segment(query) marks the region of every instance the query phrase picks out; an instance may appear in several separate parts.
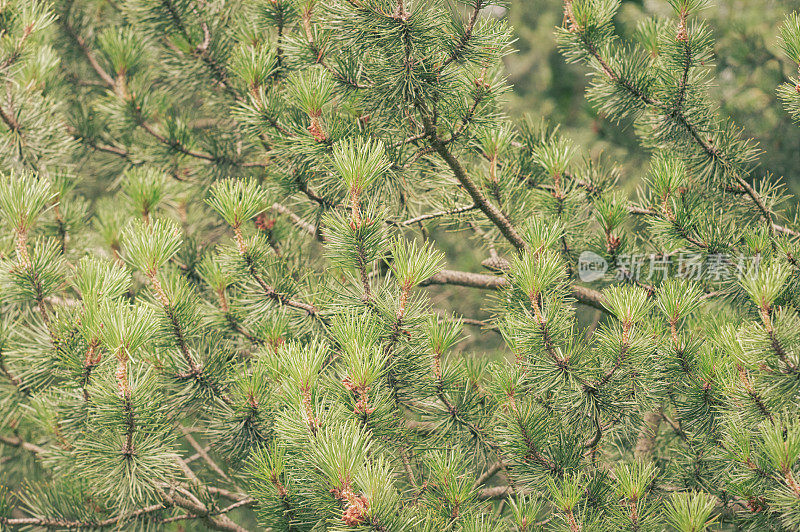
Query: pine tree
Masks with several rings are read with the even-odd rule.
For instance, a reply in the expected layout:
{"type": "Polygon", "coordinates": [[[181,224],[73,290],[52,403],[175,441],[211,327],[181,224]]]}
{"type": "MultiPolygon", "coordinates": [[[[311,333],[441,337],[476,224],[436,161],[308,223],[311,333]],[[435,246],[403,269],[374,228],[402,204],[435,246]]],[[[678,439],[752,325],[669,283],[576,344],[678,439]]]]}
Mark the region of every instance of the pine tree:
{"type": "MultiPolygon", "coordinates": [[[[549,124],[505,115],[503,58],[512,52],[511,30],[496,9],[502,2],[479,0],[273,0],[213,2],[194,0],[71,0],[50,6],[35,0],[9,0],[0,4],[0,306],[0,527],[11,529],[394,531],[797,530],[800,526],[800,230],[796,199],[758,166],[759,150],[747,133],[720,114],[708,91],[714,58],[712,31],[702,20],[706,0],[669,0],[672,18],[643,20],[631,41],[617,35],[614,23],[620,0],[566,0],[556,39],[564,59],[585,65],[592,77],[587,97],[606,117],[632,129],[653,158],[634,198],[624,192],[615,163],[589,156],[549,124]],[[468,294],[478,289],[490,319],[472,318],[468,294]],[[453,254],[466,237],[471,254],[453,254]]],[[[790,64],[800,67],[800,17],[791,13],[777,33],[790,64]]],[[[800,120],[800,81],[793,75],[777,92],[790,116],[800,120]]]]}

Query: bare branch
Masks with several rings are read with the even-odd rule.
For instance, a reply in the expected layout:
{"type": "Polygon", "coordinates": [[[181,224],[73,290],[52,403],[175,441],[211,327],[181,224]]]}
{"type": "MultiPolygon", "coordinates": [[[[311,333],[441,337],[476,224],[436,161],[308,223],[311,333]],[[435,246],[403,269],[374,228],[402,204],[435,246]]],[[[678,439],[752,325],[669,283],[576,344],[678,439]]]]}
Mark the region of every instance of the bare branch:
{"type": "Polygon", "coordinates": [[[30,518],[21,518],[9,519],[0,517],[0,522],[9,526],[33,526],[45,528],[64,529],[80,529],[85,528],[89,529],[106,527],[126,522],[147,514],[157,512],[168,507],[163,504],[155,504],[117,517],[95,522],[66,520],[62,519],[30,518]]]}
{"type": "Polygon", "coordinates": [[[34,444],[27,442],[16,436],[4,436],[0,435],[0,442],[11,446],[20,448],[38,455],[45,453],[45,449],[34,444]]]}
{"type": "MultiPolygon", "coordinates": [[[[422,282],[421,286],[432,285],[453,285],[492,290],[497,290],[506,286],[507,282],[506,277],[492,275],[450,270],[442,270],[437,274],[422,282]]],[[[608,312],[604,305],[605,300],[602,293],[593,289],[581,286],[574,285],[570,287],[571,295],[581,303],[608,312]]]]}
{"type": "Polygon", "coordinates": [[[195,450],[206,463],[213,470],[221,477],[228,482],[232,482],[229,476],[221,469],[219,465],[211,459],[207,452],[194,438],[186,428],[180,425],[180,429],[185,439],[195,450]]]}
{"type": "Polygon", "coordinates": [[[393,225],[402,226],[407,226],[427,220],[440,217],[464,213],[478,208],[477,204],[473,203],[472,205],[464,206],[449,210],[425,214],[400,222],[386,222],[393,225]]]}
{"type": "Polygon", "coordinates": [[[320,233],[315,225],[305,220],[283,205],[279,203],[273,203],[272,209],[290,218],[295,225],[316,238],[318,241],[324,241],[324,236],[320,233]]]}

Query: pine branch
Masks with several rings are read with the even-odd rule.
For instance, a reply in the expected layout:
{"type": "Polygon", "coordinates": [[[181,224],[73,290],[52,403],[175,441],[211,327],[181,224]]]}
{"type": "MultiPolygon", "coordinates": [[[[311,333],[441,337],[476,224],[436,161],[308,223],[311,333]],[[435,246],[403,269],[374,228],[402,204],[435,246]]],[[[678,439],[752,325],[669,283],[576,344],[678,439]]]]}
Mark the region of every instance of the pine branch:
{"type": "Polygon", "coordinates": [[[201,371],[189,349],[183,330],[171,302],[165,292],[160,281],[157,276],[157,272],[153,272],[150,276],[151,285],[164,312],[172,327],[177,346],[187,363],[191,374],[200,377],[201,371]]]}
{"type": "Polygon", "coordinates": [[[482,485],[492,478],[496,473],[503,469],[504,465],[501,461],[497,461],[493,463],[476,479],[475,486],[478,487],[482,485]]]}
{"type": "Polygon", "coordinates": [[[740,366],[738,366],[739,378],[742,385],[745,390],[747,396],[750,398],[757,409],[767,420],[774,421],[774,416],[767,407],[763,397],[756,389],[749,377],[747,370],[740,366]]]}
{"type": "MultiPolygon", "coordinates": [[[[66,17],[62,17],[62,25],[65,29],[73,38],[79,46],[88,63],[108,88],[120,95],[124,95],[125,91],[122,91],[120,86],[124,78],[115,79],[108,74],[99,63],[94,55],[94,53],[83,38],[79,36],[74,28],[66,21],[66,17]]],[[[139,117],[140,119],[140,127],[158,141],[188,156],[211,162],[218,162],[216,158],[208,154],[191,150],[182,145],[176,140],[171,140],[165,137],[153,129],[143,118],[140,111],[139,117]]],[[[112,147],[106,147],[105,151],[121,156],[127,153],[122,150],[112,147]]],[[[96,144],[92,144],[93,147],[100,149],[96,144]]]]}
{"type": "Polygon", "coordinates": [[[239,525],[223,514],[218,514],[209,509],[207,506],[198,500],[192,500],[177,494],[168,494],[164,493],[163,496],[167,503],[184,509],[192,512],[192,518],[202,519],[205,524],[211,529],[229,532],[249,532],[245,528],[239,525]]]}
{"type": "MultiPolygon", "coordinates": [[[[656,211],[645,207],[634,205],[628,206],[628,212],[635,215],[650,216],[658,217],[660,215],[656,211]]],[[[773,231],[795,237],[800,237],[800,232],[797,231],[785,226],[780,225],[776,223],[772,223],[773,231]]],[[[706,245],[702,241],[700,244],[706,245]]]]}
{"type": "Polygon", "coordinates": [[[420,140],[424,139],[429,135],[425,132],[423,132],[418,134],[410,136],[403,140],[390,145],[387,147],[389,150],[393,150],[408,144],[415,143],[420,140]]]}
{"type": "Polygon", "coordinates": [[[323,207],[327,208],[335,206],[332,202],[323,197],[310,188],[308,187],[307,183],[297,181],[298,190],[305,195],[311,200],[323,207]]]}
{"type": "Polygon", "coordinates": [[[70,24],[68,19],[75,0],[70,0],[64,15],[58,18],[61,25],[67,35],[69,35],[82,52],[90,66],[101,80],[109,87],[114,87],[115,81],[104,69],[97,60],[92,50],[88,45],[85,39],[79,35],[76,29],[70,24]]]}
{"type": "Polygon", "coordinates": [[[211,162],[219,162],[217,158],[211,155],[201,152],[194,151],[184,146],[176,140],[171,140],[157,132],[152,126],[143,120],[139,123],[143,130],[144,130],[154,138],[163,144],[185,155],[211,162]]]}
{"type": "Polygon", "coordinates": [[[266,283],[260,275],[251,268],[250,274],[261,288],[265,296],[281,305],[300,310],[304,312],[310,317],[325,323],[326,319],[321,314],[318,308],[311,304],[292,299],[288,296],[277,291],[266,283]]]}
{"type": "Polygon", "coordinates": [[[127,160],[131,160],[131,154],[124,149],[116,146],[106,144],[102,144],[81,136],[82,137],[74,137],[79,141],[84,142],[92,148],[99,151],[112,154],[127,160]]]}
{"type": "Polygon", "coordinates": [[[662,414],[664,420],[669,424],[673,431],[677,435],[685,442],[689,442],[689,437],[686,433],[681,427],[679,422],[677,422],[667,415],[666,414],[662,414]]]}
{"type": "Polygon", "coordinates": [[[431,146],[449,166],[458,180],[464,187],[480,210],[496,225],[506,239],[519,251],[524,250],[527,246],[525,242],[516,231],[516,229],[501,211],[487,200],[473,180],[468,175],[465,169],[450,151],[446,145],[438,136],[431,119],[423,112],[421,116],[431,146]]]}
{"type": "Polygon", "coordinates": [[[615,374],[622,366],[628,355],[630,347],[629,334],[631,326],[631,322],[624,322],[623,327],[620,345],[620,350],[616,358],[613,366],[603,374],[602,378],[597,383],[591,386],[595,389],[601,388],[607,384],[615,374]]]}
{"type": "MultiPolygon", "coordinates": [[[[452,285],[491,290],[498,290],[506,286],[507,281],[506,277],[449,270],[442,270],[437,274],[422,282],[420,286],[435,285],[452,285]]],[[[604,304],[604,296],[599,292],[592,289],[575,285],[570,287],[570,291],[572,296],[581,303],[606,312],[608,311],[604,304]]]]}
{"type": "MultiPolygon", "coordinates": [[[[181,17],[172,0],[160,0],[162,5],[168,12],[173,25],[192,49],[191,56],[200,59],[202,63],[210,73],[212,78],[229,94],[235,99],[239,99],[240,97],[229,84],[227,73],[222,65],[219,64],[209,53],[209,46],[211,39],[211,35],[206,22],[201,21],[201,28],[203,29],[204,37],[202,42],[194,45],[193,41],[184,22],[181,17]]],[[[183,53],[175,47],[167,38],[165,43],[179,53],[183,53]]],[[[193,5],[193,12],[199,16],[199,11],[197,5],[193,5]]]]}
{"type": "Polygon", "coordinates": [[[0,345],[0,372],[19,390],[24,393],[28,392],[22,388],[22,382],[20,378],[12,373],[8,368],[6,364],[3,351],[3,347],[0,345]]]}
{"type": "Polygon", "coordinates": [[[473,103],[462,118],[459,125],[452,133],[449,139],[442,141],[446,144],[452,144],[466,131],[478,108],[482,100],[482,92],[478,92],[473,99],[473,103]]]}
{"type": "Polygon", "coordinates": [[[211,469],[227,482],[231,483],[233,482],[227,474],[221,469],[219,465],[214,462],[204,448],[200,445],[186,428],[187,427],[179,426],[184,438],[195,450],[211,469]]]}
{"type": "MultiPolygon", "coordinates": [[[[0,522],[10,526],[38,526],[46,528],[78,529],[83,528],[104,528],[131,520],[146,514],[151,513],[173,506],[181,507],[192,512],[191,519],[203,519],[212,529],[239,532],[247,531],[222,514],[226,513],[236,508],[253,504],[254,500],[248,497],[240,496],[226,490],[208,488],[209,492],[218,494],[235,499],[236,503],[217,511],[211,511],[202,503],[198,500],[164,494],[164,503],[137,510],[117,517],[95,522],[87,522],[57,519],[25,518],[12,519],[0,518],[0,522]]],[[[38,455],[45,454],[45,449],[24,441],[17,437],[9,437],[0,435],[0,442],[24,449],[38,455]]]]}
{"type": "Polygon", "coordinates": [[[483,501],[488,500],[503,499],[512,495],[514,495],[515,491],[511,486],[506,485],[504,486],[499,486],[481,489],[478,493],[478,499],[483,501]]]}
{"type": "Polygon", "coordinates": [[[357,238],[356,250],[357,264],[363,289],[362,301],[369,302],[372,298],[368,271],[367,273],[366,254],[366,250],[362,238],[357,238]]]}
{"type": "Polygon", "coordinates": [[[774,231],[781,233],[786,234],[793,237],[800,237],[800,232],[789,228],[785,226],[782,226],[777,224],[773,224],[774,231]]]}
{"type": "MultiPolygon", "coordinates": [[[[98,62],[93,51],[86,42],[67,21],[65,17],[61,17],[62,25],[67,33],[75,40],[89,64],[106,86],[119,95],[125,97],[127,92],[121,88],[124,78],[114,79],[98,62]]],[[[144,119],[139,109],[139,126],[151,136],[161,143],[187,156],[213,163],[220,162],[219,158],[207,153],[192,150],[185,146],[175,139],[170,139],[159,133],[144,119]]],[[[224,80],[224,76],[220,67],[208,58],[205,50],[198,52],[205,62],[210,65],[217,76],[224,80]]],[[[100,146],[92,143],[93,147],[121,156],[126,156],[128,152],[112,146],[100,146]]],[[[262,167],[265,163],[243,163],[243,167],[262,167]]],[[[283,133],[290,134],[276,123],[274,126],[283,133]]],[[[180,27],[188,41],[188,35],[181,24],[180,27]]],[[[226,89],[231,90],[224,81],[219,81],[226,89]]],[[[242,100],[237,94],[232,93],[236,101],[242,100]]],[[[173,6],[169,0],[165,0],[163,4],[173,6]]],[[[206,26],[206,37],[210,37],[206,26]]]]}
{"type": "Polygon", "coordinates": [[[455,60],[458,59],[462,52],[466,47],[473,35],[474,27],[479,15],[485,4],[483,0],[474,0],[474,6],[463,35],[460,38],[456,46],[448,57],[443,61],[439,70],[442,71],[455,60]]]}
{"type": "Polygon", "coordinates": [[[0,106],[0,118],[6,125],[10,131],[22,136],[21,130],[21,126],[11,112],[7,110],[0,106]]]}
{"type": "Polygon", "coordinates": [[[228,312],[224,312],[227,323],[230,325],[231,330],[241,335],[249,341],[254,344],[260,345],[265,343],[264,340],[255,336],[245,329],[238,323],[235,320],[233,316],[228,312]]]}
{"type": "Polygon", "coordinates": [[[688,133],[690,137],[701,149],[706,156],[712,161],[720,164],[727,169],[738,185],[742,187],[760,212],[767,224],[770,235],[774,235],[775,230],[772,218],[772,214],[756,191],[742,176],[739,170],[733,167],[729,161],[723,158],[716,148],[715,148],[701,136],[697,126],[690,121],[682,110],[677,107],[673,108],[648,96],[635,87],[623,76],[616,72],[602,56],[596,46],[586,36],[583,32],[579,31],[580,25],[572,18],[570,22],[578,33],[586,49],[598,63],[601,69],[614,83],[624,88],[632,95],[647,105],[656,108],[667,116],[674,119],[688,133]]]}

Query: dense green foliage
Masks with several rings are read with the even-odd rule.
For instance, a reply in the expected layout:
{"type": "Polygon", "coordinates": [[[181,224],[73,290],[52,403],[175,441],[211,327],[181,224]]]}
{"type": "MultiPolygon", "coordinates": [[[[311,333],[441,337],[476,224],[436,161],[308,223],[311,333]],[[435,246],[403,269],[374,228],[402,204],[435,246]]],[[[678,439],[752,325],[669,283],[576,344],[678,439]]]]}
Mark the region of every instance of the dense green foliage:
{"type": "MultiPolygon", "coordinates": [[[[641,17],[634,31],[618,32],[620,0],[566,0],[554,38],[561,58],[590,70],[586,99],[618,137],[637,167],[647,167],[634,198],[624,192],[615,163],[581,147],[538,118],[508,117],[505,73],[514,35],[497,2],[428,0],[68,1],[51,7],[33,0],[0,2],[0,310],[0,527],[15,529],[138,529],[455,531],[796,530],[800,527],[800,236],[796,201],[760,163],[758,144],[721,109],[711,88],[716,60],[705,0],[664,0],[659,17],[641,17]],[[480,292],[489,319],[477,320],[465,291],[480,292]]],[[[800,119],[800,17],[788,13],[773,34],[793,72],[773,87],[786,110],[779,123],[800,119]]]]}

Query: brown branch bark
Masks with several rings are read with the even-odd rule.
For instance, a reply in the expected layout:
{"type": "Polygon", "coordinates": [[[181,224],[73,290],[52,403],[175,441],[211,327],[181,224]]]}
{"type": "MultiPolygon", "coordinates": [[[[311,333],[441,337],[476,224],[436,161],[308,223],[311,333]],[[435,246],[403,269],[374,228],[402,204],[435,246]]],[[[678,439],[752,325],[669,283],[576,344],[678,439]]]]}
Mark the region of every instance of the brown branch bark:
{"type": "Polygon", "coordinates": [[[20,448],[27,451],[31,452],[37,455],[43,454],[45,451],[45,449],[34,444],[27,442],[16,436],[4,436],[0,435],[0,443],[20,448]]]}
{"type": "Polygon", "coordinates": [[[659,409],[647,413],[644,417],[642,426],[637,439],[636,445],[634,449],[634,458],[641,459],[647,461],[651,461],[655,445],[655,441],[659,426],[664,417],[659,409]]]}
{"type": "Polygon", "coordinates": [[[478,493],[478,500],[485,500],[502,499],[509,496],[514,494],[514,489],[510,486],[498,486],[494,487],[486,488],[480,490],[478,493]]]}
{"type": "MultiPolygon", "coordinates": [[[[422,282],[420,286],[435,285],[453,285],[492,290],[498,290],[506,286],[507,280],[505,277],[492,275],[450,270],[442,270],[437,274],[422,282]]],[[[601,293],[593,289],[580,286],[570,286],[571,295],[579,302],[606,312],[608,312],[604,305],[605,299],[601,293]]]]}
{"type": "Polygon", "coordinates": [[[168,507],[163,504],[155,504],[132,512],[124,515],[96,522],[65,520],[66,519],[28,518],[0,518],[0,524],[5,524],[11,527],[33,526],[43,528],[66,529],[79,529],[84,528],[89,529],[106,527],[122,523],[144,515],[162,510],[168,507]]]}

